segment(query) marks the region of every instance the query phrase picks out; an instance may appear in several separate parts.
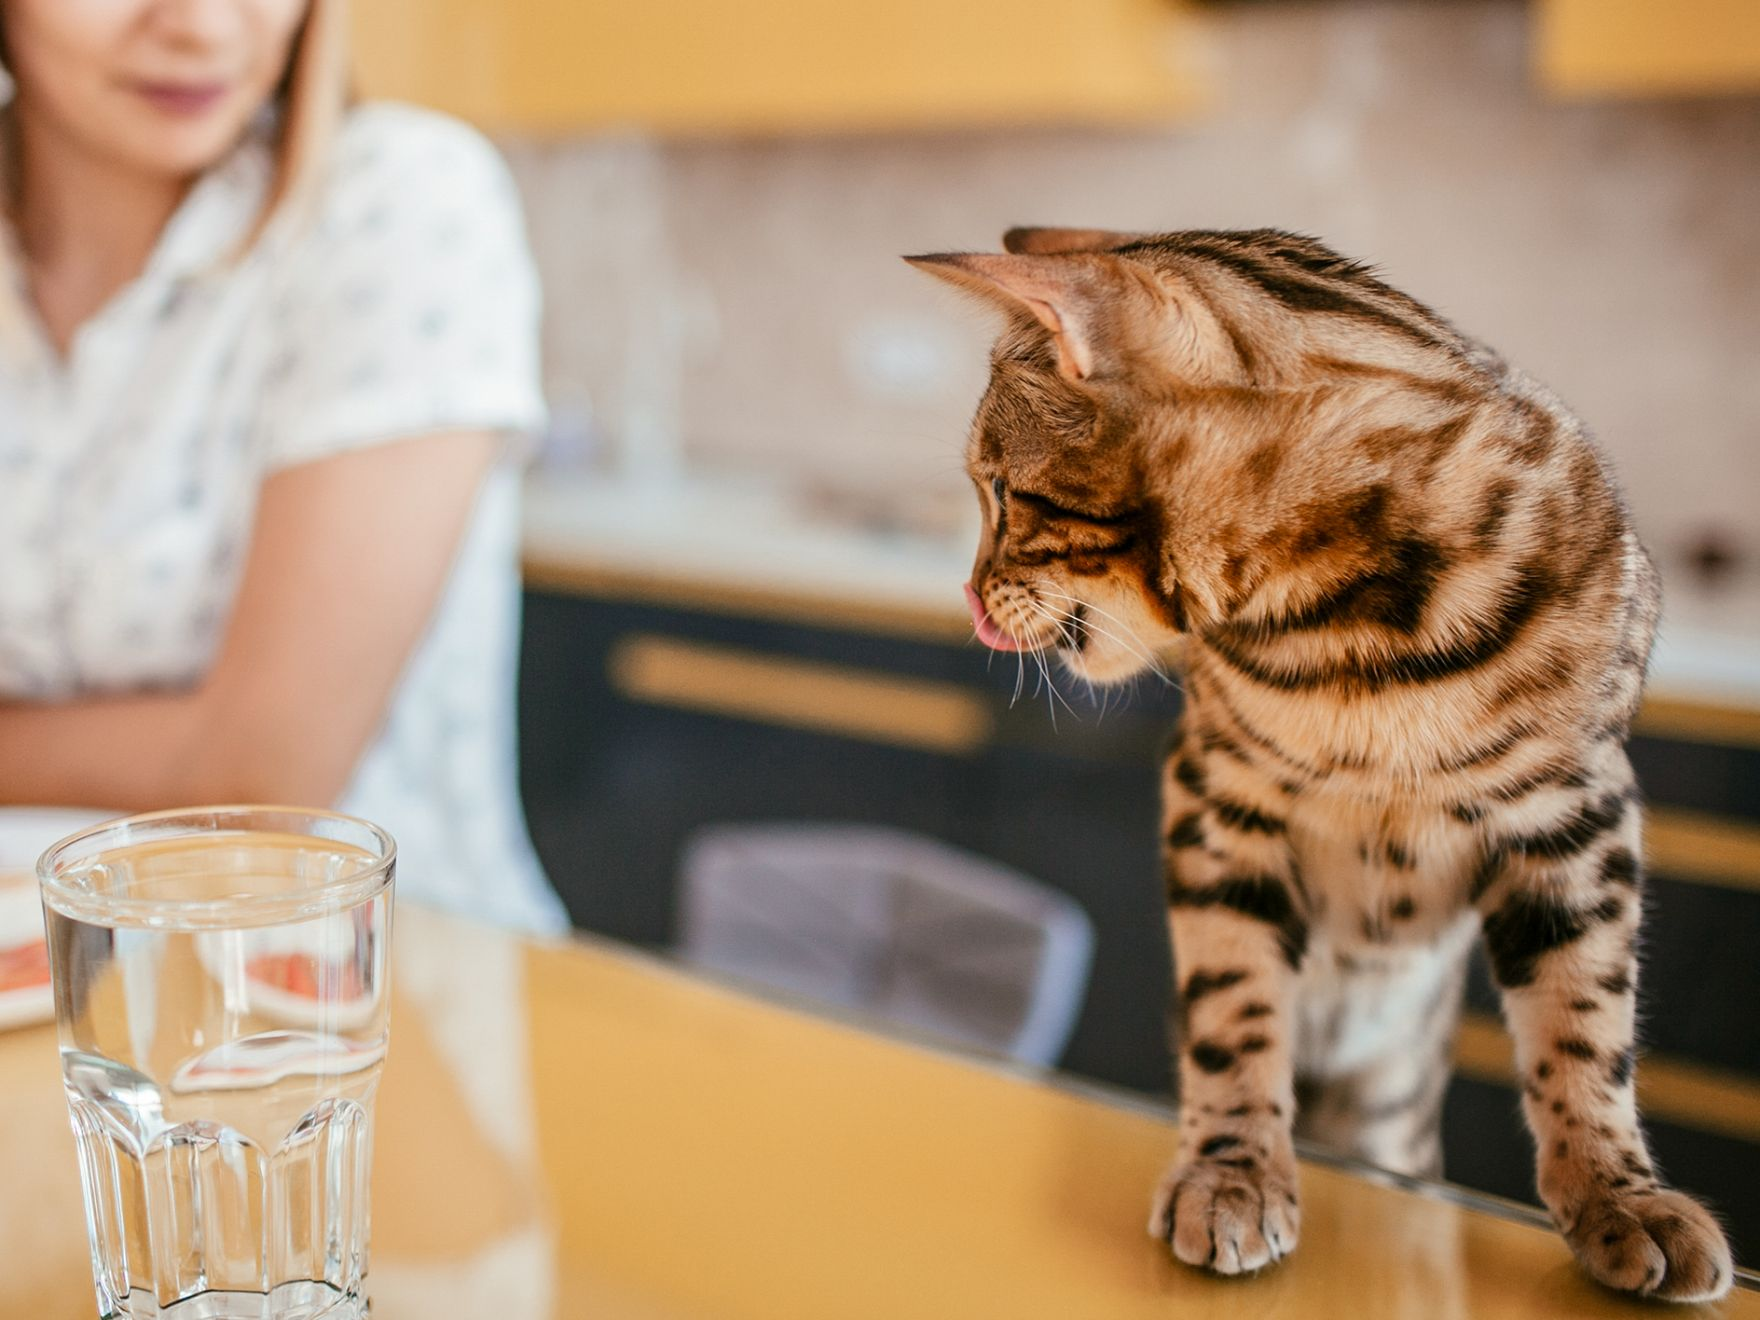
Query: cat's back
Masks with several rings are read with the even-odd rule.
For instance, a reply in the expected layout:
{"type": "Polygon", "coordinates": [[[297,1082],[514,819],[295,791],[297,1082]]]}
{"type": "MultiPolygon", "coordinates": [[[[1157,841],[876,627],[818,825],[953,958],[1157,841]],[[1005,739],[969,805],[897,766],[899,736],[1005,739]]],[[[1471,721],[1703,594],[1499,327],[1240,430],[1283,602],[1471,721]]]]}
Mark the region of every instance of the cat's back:
{"type": "MultiPolygon", "coordinates": [[[[1558,758],[1614,727],[1623,734],[1637,701],[1659,610],[1657,573],[1639,542],[1609,466],[1579,418],[1545,385],[1491,351],[1462,338],[1472,369],[1446,382],[1394,372],[1344,373],[1320,383],[1298,408],[1333,420],[1315,428],[1308,452],[1288,461],[1291,484],[1308,483],[1313,492],[1274,502],[1277,518],[1263,530],[1274,567],[1233,616],[1196,639],[1222,696],[1315,764],[1409,783],[1491,764],[1522,742],[1535,758],[1558,758]]],[[[1239,474],[1243,485],[1255,480],[1249,463],[1239,474]]]]}

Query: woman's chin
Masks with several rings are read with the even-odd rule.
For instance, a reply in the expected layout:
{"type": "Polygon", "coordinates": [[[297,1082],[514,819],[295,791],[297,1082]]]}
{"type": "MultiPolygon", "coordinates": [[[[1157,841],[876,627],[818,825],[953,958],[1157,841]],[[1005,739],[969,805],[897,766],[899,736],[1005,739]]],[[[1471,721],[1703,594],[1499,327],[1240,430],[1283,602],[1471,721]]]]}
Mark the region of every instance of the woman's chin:
{"type": "Polygon", "coordinates": [[[118,145],[132,167],[143,173],[181,180],[196,176],[217,165],[230,154],[246,131],[248,118],[242,119],[235,113],[216,113],[187,119],[179,119],[168,116],[152,116],[151,131],[134,134],[118,145]]]}

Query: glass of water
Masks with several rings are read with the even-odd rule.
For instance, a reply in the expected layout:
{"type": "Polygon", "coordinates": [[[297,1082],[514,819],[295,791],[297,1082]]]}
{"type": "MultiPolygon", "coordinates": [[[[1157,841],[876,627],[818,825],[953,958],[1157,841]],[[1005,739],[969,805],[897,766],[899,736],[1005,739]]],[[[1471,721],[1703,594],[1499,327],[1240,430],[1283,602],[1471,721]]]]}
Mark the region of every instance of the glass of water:
{"type": "Polygon", "coordinates": [[[155,813],[103,824],[58,842],[38,861],[66,1094],[77,1144],[99,1314],[136,1320],[338,1320],[365,1316],[373,1100],[388,1041],[388,979],[394,843],[382,829],[360,820],[324,812],[266,807],[226,807],[155,813]]]}

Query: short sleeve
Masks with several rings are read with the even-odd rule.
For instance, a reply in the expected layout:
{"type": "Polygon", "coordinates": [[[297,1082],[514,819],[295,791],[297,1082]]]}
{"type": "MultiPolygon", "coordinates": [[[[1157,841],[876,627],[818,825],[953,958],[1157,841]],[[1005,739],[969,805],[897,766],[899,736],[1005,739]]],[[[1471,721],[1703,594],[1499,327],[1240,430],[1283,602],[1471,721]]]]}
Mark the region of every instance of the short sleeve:
{"type": "Polygon", "coordinates": [[[275,306],[274,349],[266,363],[257,437],[264,472],[376,443],[437,431],[482,430],[527,437],[541,427],[544,415],[539,358],[539,294],[516,191],[506,167],[488,142],[463,124],[413,107],[377,105],[355,109],[341,134],[329,180],[309,226],[288,248],[275,306]]]}

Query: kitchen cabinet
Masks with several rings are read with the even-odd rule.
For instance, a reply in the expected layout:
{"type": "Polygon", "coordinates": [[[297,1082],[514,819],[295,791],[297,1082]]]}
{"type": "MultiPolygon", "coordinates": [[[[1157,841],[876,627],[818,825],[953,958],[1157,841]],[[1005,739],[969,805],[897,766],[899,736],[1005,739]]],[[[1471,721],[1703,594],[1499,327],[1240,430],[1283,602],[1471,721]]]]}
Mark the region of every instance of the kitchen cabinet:
{"type": "Polygon", "coordinates": [[[760,821],[852,822],[904,828],[997,860],[1075,897],[1096,922],[1098,941],[1087,1000],[1065,1063],[1079,1071],[1149,1092],[1164,1091],[1169,1073],[1162,1027],[1168,974],[1157,851],[1156,767],[1159,746],[1179,704],[1172,690],[1077,727],[1061,709],[1055,732],[1043,707],[1029,715],[1032,685],[1011,710],[1015,665],[987,667],[982,653],[967,646],[658,604],[535,591],[527,593],[521,710],[522,785],[534,842],[577,924],[640,943],[663,945],[674,939],[679,861],[694,832],[708,825],[760,821]]]}
{"type": "MultiPolygon", "coordinates": [[[[1015,664],[962,641],[952,619],[893,609],[829,618],[805,596],[692,590],[675,576],[573,571],[555,562],[529,561],[521,700],[522,785],[533,839],[576,924],[645,945],[666,946],[674,939],[679,860],[695,831],[712,824],[765,821],[846,821],[908,829],[1000,861],[1070,895],[1090,913],[1097,935],[1092,982],[1062,1067],[1099,1080],[1159,1095],[1170,1077],[1164,1034],[1169,973],[1158,857],[1157,762],[1181,707],[1177,689],[1145,684],[1103,716],[1073,693],[1075,716],[1027,690],[1014,702],[1015,664]]],[[[1753,950],[1760,941],[1760,728],[1750,716],[1672,700],[1651,704],[1631,751],[1651,804],[1639,1083],[1659,1157],[1674,1179],[1711,1196],[1734,1224],[1754,1227],[1738,1248],[1749,1259],[1760,1250],[1760,1020],[1753,1015],[1753,950]]],[[[1510,1197],[1532,1199],[1531,1147],[1520,1126],[1509,1047],[1483,966],[1475,970],[1446,1129],[1450,1177],[1510,1197]]]]}
{"type": "Polygon", "coordinates": [[[687,134],[938,128],[1033,122],[1125,123],[1161,119],[1192,109],[1200,98],[1197,19],[1182,0],[757,0],[356,0],[352,19],[358,83],[365,95],[409,100],[451,112],[497,134],[548,135],[625,128],[687,134]]]}
{"type": "Polygon", "coordinates": [[[1535,47],[1539,75],[1546,88],[1570,96],[1671,96],[1760,91],[1760,4],[1753,0],[1536,0],[1537,31],[1535,47]]]}

